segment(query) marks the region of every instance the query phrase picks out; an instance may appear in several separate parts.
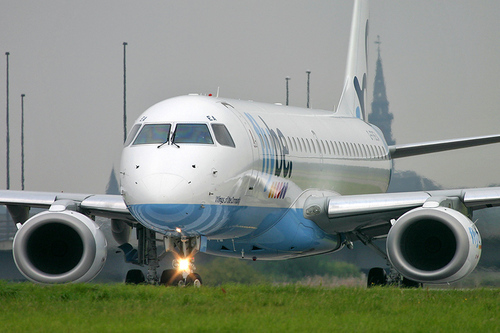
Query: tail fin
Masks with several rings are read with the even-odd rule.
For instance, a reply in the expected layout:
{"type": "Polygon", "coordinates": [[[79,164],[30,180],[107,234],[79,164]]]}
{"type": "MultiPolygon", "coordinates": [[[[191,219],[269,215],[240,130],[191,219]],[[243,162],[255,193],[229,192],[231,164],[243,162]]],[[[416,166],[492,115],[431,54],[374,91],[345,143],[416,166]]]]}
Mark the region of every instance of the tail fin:
{"type": "Polygon", "coordinates": [[[352,117],[357,117],[361,119],[366,119],[367,89],[367,51],[368,29],[368,19],[369,15],[368,0],[355,0],[350,37],[347,63],[344,87],[337,110],[339,114],[352,117]]]}

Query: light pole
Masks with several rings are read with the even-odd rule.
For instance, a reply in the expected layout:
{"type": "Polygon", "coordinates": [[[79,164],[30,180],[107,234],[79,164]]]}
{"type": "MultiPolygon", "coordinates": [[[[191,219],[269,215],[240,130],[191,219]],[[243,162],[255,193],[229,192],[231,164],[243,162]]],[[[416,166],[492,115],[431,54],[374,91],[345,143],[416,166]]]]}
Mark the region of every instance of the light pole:
{"type": "Polygon", "coordinates": [[[307,108],[310,108],[310,77],[311,71],[309,70],[306,71],[307,75],[307,108]]]}
{"type": "Polygon", "coordinates": [[[288,76],[284,79],[286,79],[286,104],[288,107],[289,103],[289,80],[290,80],[292,79],[288,76]]]}
{"type": "Polygon", "coordinates": [[[124,138],[124,142],[126,141],[127,131],[127,127],[126,106],[126,47],[128,44],[127,42],[123,42],[123,118],[124,138]]]}
{"type": "Polygon", "coordinates": [[[9,57],[10,53],[6,51],[5,56],[6,54],[6,125],[7,129],[6,134],[6,178],[7,176],[6,189],[9,190],[10,188],[10,138],[9,115],[9,57]]]}
{"type": "Polygon", "coordinates": [[[21,94],[21,189],[24,190],[25,188],[24,184],[25,180],[24,169],[24,100],[25,94],[21,94]]]}

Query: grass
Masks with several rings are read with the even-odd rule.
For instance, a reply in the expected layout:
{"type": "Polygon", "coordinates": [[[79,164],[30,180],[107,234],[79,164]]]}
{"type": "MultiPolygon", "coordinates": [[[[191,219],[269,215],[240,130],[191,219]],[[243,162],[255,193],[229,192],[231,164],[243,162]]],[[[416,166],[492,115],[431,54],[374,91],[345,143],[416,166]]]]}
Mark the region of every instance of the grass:
{"type": "Polygon", "coordinates": [[[140,285],[136,286],[117,284],[84,284],[41,286],[28,283],[17,283],[0,282],[0,326],[2,332],[182,332],[330,332],[337,329],[350,331],[395,332],[402,331],[409,332],[438,331],[443,332],[500,331],[500,289],[446,290],[379,288],[338,288],[309,287],[297,285],[278,286],[266,285],[251,286],[239,285],[224,285],[220,287],[186,288],[160,287],[140,285]]]}

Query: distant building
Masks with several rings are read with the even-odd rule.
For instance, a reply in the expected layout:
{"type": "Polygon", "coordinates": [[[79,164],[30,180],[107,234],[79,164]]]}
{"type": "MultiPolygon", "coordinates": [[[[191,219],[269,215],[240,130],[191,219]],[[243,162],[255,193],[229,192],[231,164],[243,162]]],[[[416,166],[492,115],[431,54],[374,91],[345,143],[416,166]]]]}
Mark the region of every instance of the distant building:
{"type": "Polygon", "coordinates": [[[383,133],[388,145],[394,145],[395,141],[392,136],[392,131],[391,127],[393,118],[393,114],[389,112],[389,103],[387,99],[381,59],[380,52],[380,37],[375,44],[378,44],[378,57],[376,65],[376,72],[373,91],[373,100],[371,106],[371,112],[368,117],[368,121],[378,127],[383,133]]]}
{"type": "Polygon", "coordinates": [[[106,194],[111,194],[115,195],[120,194],[119,184],[118,183],[115,173],[114,168],[112,168],[109,181],[106,188],[106,194]]]}

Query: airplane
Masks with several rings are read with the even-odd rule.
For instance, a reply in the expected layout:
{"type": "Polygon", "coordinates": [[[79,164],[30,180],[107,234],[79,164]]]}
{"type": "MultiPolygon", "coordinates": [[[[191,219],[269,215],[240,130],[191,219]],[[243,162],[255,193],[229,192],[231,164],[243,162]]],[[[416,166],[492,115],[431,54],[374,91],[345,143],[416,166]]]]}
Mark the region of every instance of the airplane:
{"type": "Polygon", "coordinates": [[[381,267],[372,268],[368,275],[368,285],[419,286],[423,283],[450,283],[467,276],[478,264],[482,247],[481,238],[473,219],[474,210],[500,205],[500,188],[464,189],[421,192],[387,193],[394,159],[500,142],[499,135],[388,146],[381,131],[366,120],[367,77],[368,0],[355,0],[343,91],[335,111],[313,109],[230,99],[214,96],[190,95],[171,98],[151,106],[135,122],[124,144],[120,168],[121,195],[75,194],[2,190],[0,194],[0,204],[6,205],[18,229],[13,242],[13,257],[20,272],[28,279],[37,283],[50,284],[91,281],[102,269],[106,260],[107,241],[95,216],[109,218],[114,240],[125,255],[125,261],[147,268],[146,277],[140,268],[127,272],[126,282],[168,285],[202,285],[202,277],[195,272],[194,259],[197,253],[251,260],[282,260],[335,252],[359,242],[372,248],[386,260],[390,268],[389,274],[381,267]],[[176,255],[172,268],[159,272],[158,267],[167,252],[176,255]],[[135,229],[139,241],[136,249],[130,243],[130,233],[135,229]],[[374,243],[375,239],[386,239],[386,248],[380,248],[374,243]],[[31,207],[46,209],[30,218],[31,207]]]}

